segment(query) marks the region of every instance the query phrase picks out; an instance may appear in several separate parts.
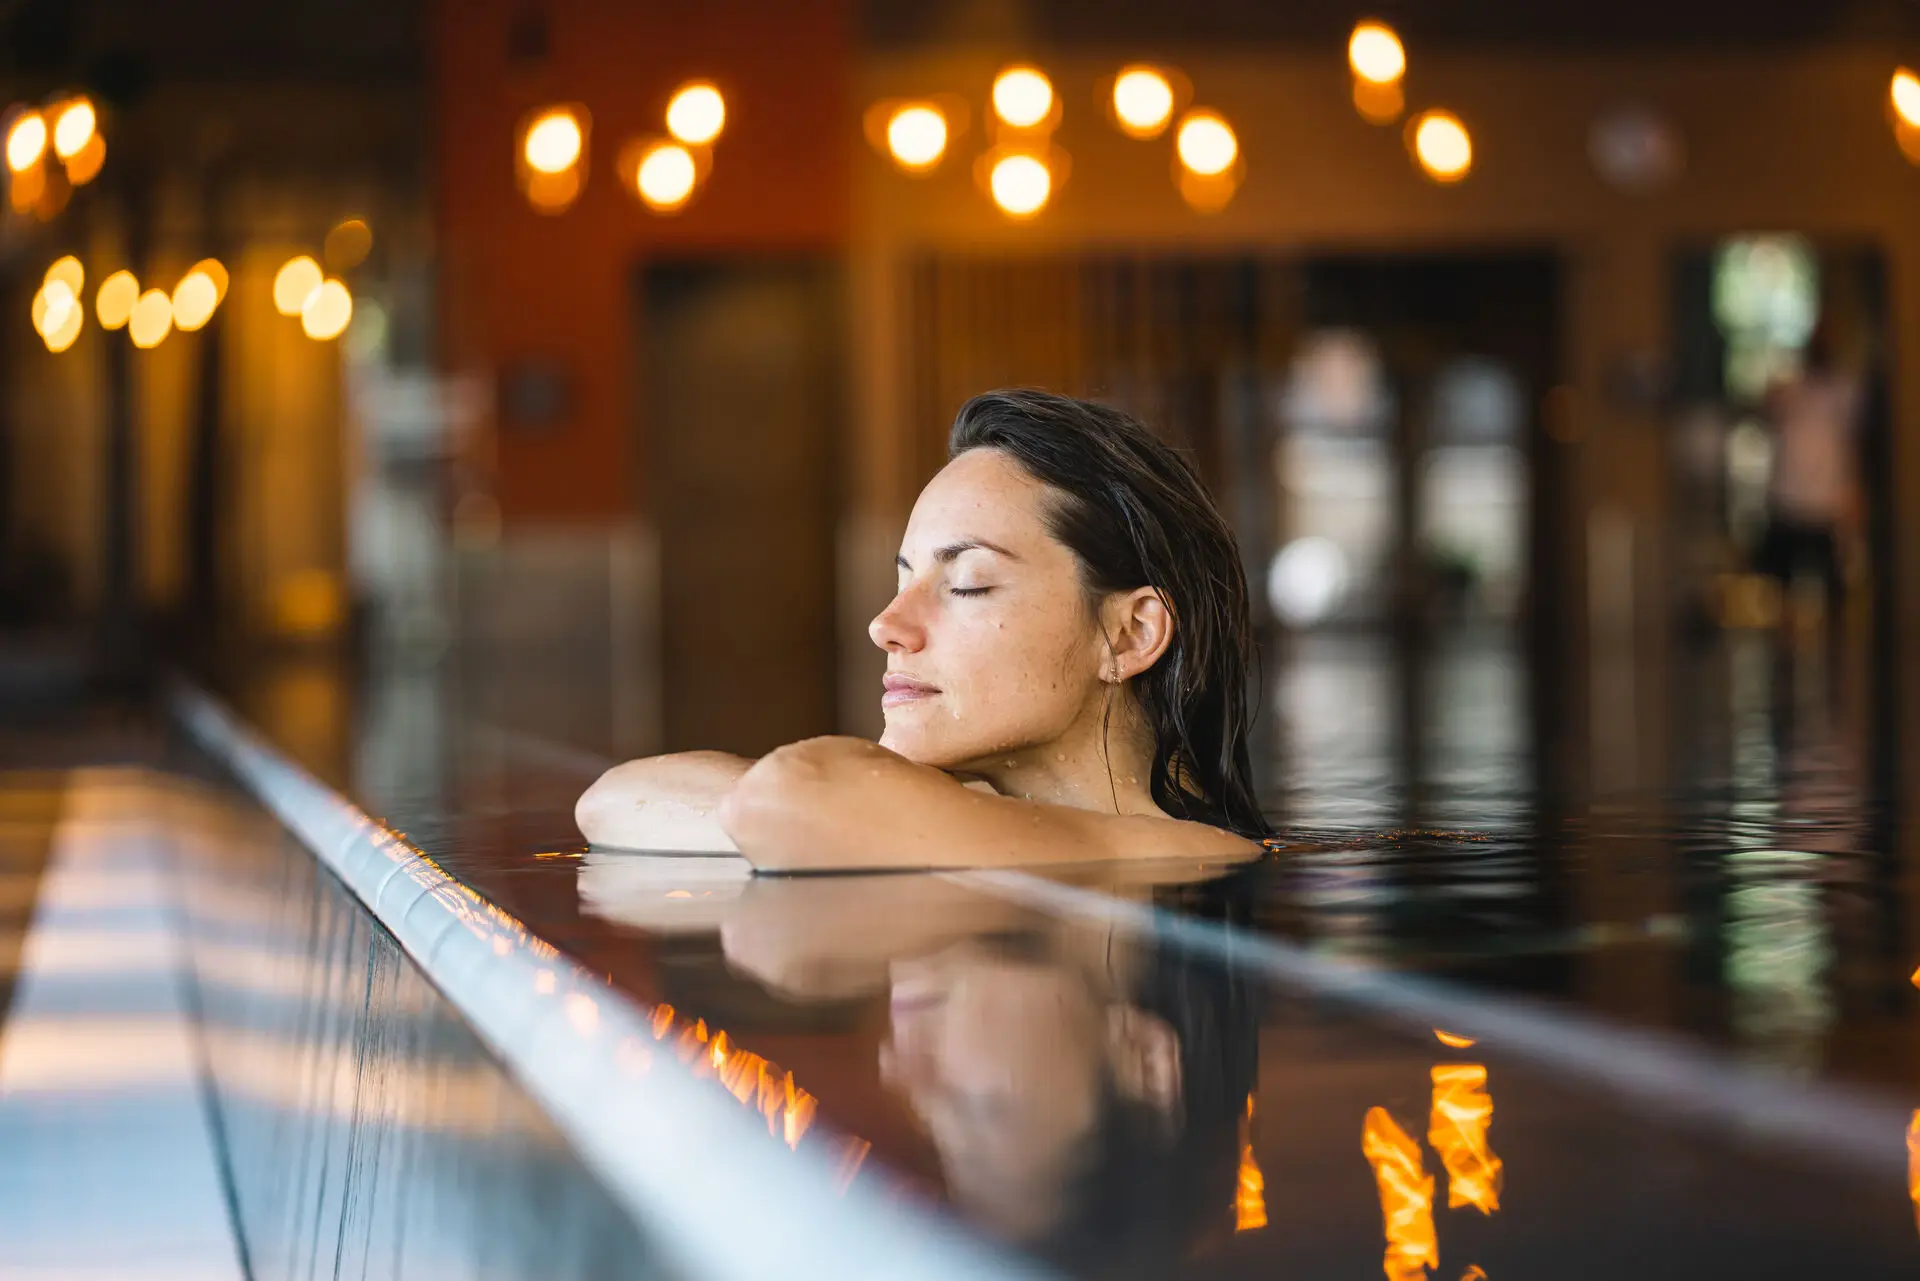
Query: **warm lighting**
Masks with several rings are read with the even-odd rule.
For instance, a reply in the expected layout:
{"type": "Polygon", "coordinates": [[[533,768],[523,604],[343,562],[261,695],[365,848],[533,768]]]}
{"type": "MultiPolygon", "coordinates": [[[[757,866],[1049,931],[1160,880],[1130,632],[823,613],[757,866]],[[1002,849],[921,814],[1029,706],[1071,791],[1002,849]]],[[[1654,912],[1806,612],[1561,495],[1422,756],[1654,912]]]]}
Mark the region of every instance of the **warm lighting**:
{"type": "Polygon", "coordinates": [[[1118,125],[1130,136],[1144,140],[1157,136],[1165,129],[1173,110],[1175,93],[1165,74],[1150,65],[1125,68],[1116,78],[1113,89],[1113,108],[1118,125]]]}
{"type": "Polygon", "coordinates": [[[1349,63],[1354,76],[1374,84],[1388,84],[1401,80],[1406,68],[1404,48],[1396,33],[1389,27],[1377,21],[1364,21],[1355,27],[1349,41],[1349,63]]]}
{"type": "Polygon", "coordinates": [[[23,214],[34,210],[47,191],[46,169],[37,163],[24,171],[14,174],[8,188],[9,204],[15,211],[23,214]]]}
{"type": "Polygon", "coordinates": [[[136,348],[149,349],[156,347],[166,338],[172,327],[173,311],[171,299],[166,291],[155,288],[143,292],[131,311],[128,323],[129,336],[136,348]]]}
{"type": "Polygon", "coordinates": [[[22,173],[34,167],[42,157],[48,141],[46,122],[39,112],[30,110],[19,115],[8,131],[6,142],[6,155],[9,168],[16,173],[22,173]]]}
{"type": "Polygon", "coordinates": [[[641,200],[655,212],[670,212],[683,206],[693,194],[698,176],[698,168],[692,155],[686,147],[673,143],[662,143],[651,148],[643,155],[637,167],[635,185],[641,200]]]}
{"type": "Polygon", "coordinates": [[[1052,193],[1052,174],[1042,159],[1026,153],[1014,153],[1002,157],[993,164],[990,174],[989,185],[993,200],[1008,215],[1018,218],[1032,217],[1046,205],[1052,193]]]}
{"type": "Polygon", "coordinates": [[[528,167],[538,173],[555,174],[572,167],[580,158],[584,143],[584,135],[578,120],[572,111],[557,107],[539,116],[526,131],[523,147],[523,154],[528,167]]]}
{"type": "Polygon", "coordinates": [[[1382,84],[1355,77],[1353,81],[1353,99],[1356,109],[1362,117],[1371,123],[1381,125],[1389,124],[1398,119],[1406,106],[1402,82],[1397,80],[1382,84]]]}
{"type": "Polygon", "coordinates": [[[669,132],[682,143],[702,146],[710,144],[722,133],[726,119],[725,102],[718,89],[709,82],[694,82],[683,86],[675,92],[667,107],[666,124],[669,132]]]}
{"type": "Polygon", "coordinates": [[[898,165],[909,172],[919,173],[929,171],[940,162],[947,148],[949,133],[946,116],[935,106],[927,102],[902,105],[893,111],[886,124],[886,137],[889,153],[898,165]]]}
{"type": "Polygon", "coordinates": [[[96,293],[96,315],[103,329],[116,330],[126,325],[140,296],[140,289],[136,278],[130,271],[122,270],[114,273],[104,280],[96,293]]]}
{"type": "Polygon", "coordinates": [[[1487,1070],[1483,1064],[1443,1064],[1432,1067],[1432,1104],[1428,1140],[1447,1170],[1449,1208],[1472,1206],[1485,1215],[1498,1211],[1503,1179],[1503,1163],[1489,1148],[1486,1134],[1494,1107],[1486,1090],[1487,1070]]]}
{"type": "Polygon", "coordinates": [[[1362,1141],[1363,1153],[1374,1172],[1381,1201],[1385,1241],[1384,1272],[1389,1281],[1426,1281],[1427,1269],[1438,1266],[1438,1242],[1432,1215],[1434,1180],[1425,1173],[1419,1146],[1382,1107],[1373,1107],[1365,1116],[1362,1141]]]}
{"type": "Polygon", "coordinates": [[[279,269],[274,280],[272,293],[276,308],[282,315],[291,316],[301,315],[312,297],[322,284],[323,274],[318,263],[311,256],[301,255],[290,260],[279,269]]]}
{"type": "Polygon", "coordinates": [[[43,278],[43,284],[58,280],[65,283],[70,294],[77,299],[84,285],[84,269],[79,259],[71,255],[66,255],[55,261],[48,269],[43,278]]]}
{"type": "Polygon", "coordinates": [[[311,338],[324,341],[336,339],[347,327],[352,318],[353,306],[351,294],[341,281],[329,278],[323,281],[312,294],[301,311],[303,331],[311,338]]]}
{"type": "Polygon", "coordinates": [[[1209,110],[1197,110],[1188,113],[1181,122],[1176,139],[1176,148],[1182,165],[1193,172],[1205,176],[1225,174],[1234,164],[1239,154],[1237,139],[1231,128],[1221,116],[1209,110]]]}
{"type": "Polygon", "coordinates": [[[78,152],[65,160],[65,168],[69,183],[74,186],[84,185],[98,175],[104,163],[106,148],[104,137],[96,130],[78,152]]]}
{"type": "MultiPolygon", "coordinates": [[[[664,1044],[678,1026],[679,1034],[671,1039],[675,1057],[702,1075],[712,1074],[738,1101],[765,1116],[770,1134],[796,1149],[817,1116],[817,1100],[797,1085],[792,1074],[760,1056],[732,1045],[724,1030],[710,1034],[704,1020],[689,1021],[665,1003],[654,1007],[649,1023],[653,1039],[664,1044]]],[[[863,1151],[852,1163],[856,1170],[863,1151]]]]}
{"type": "Polygon", "coordinates": [[[1442,1044],[1452,1048],[1467,1048],[1476,1044],[1476,1040],[1473,1038],[1444,1031],[1436,1028],[1434,1034],[1437,1040],[1442,1044]]]}
{"type": "Polygon", "coordinates": [[[1251,1126],[1256,1098],[1250,1093],[1240,1126],[1241,1152],[1235,1202],[1235,1233],[1253,1231],[1267,1226],[1268,1217],[1264,1196],[1264,1176],[1256,1160],[1251,1135],[1251,1126]]]}
{"type": "Polygon", "coordinates": [[[1916,1110],[1910,1121],[1906,1136],[1908,1155],[1908,1177],[1910,1198],[1914,1206],[1916,1218],[1916,1227],[1920,1229],[1920,1110],[1916,1110]]]}
{"type": "Polygon", "coordinates": [[[335,271],[349,270],[364,261],[370,252],[373,241],[371,230],[362,218],[349,218],[339,223],[329,231],[323,243],[323,257],[328,267],[335,271]]]}
{"type": "Polygon", "coordinates": [[[36,333],[45,338],[58,330],[67,323],[71,313],[79,308],[79,302],[71,286],[64,279],[48,279],[36,293],[31,301],[31,321],[36,333]]]}
{"type": "Polygon", "coordinates": [[[210,320],[220,301],[220,290],[213,277],[203,270],[196,268],[190,270],[175,287],[171,300],[174,327],[183,332],[193,332],[201,328],[210,320]]]}
{"type": "Polygon", "coordinates": [[[1422,114],[1413,124],[1412,135],[1415,154],[1427,175],[1436,182],[1451,183],[1465,177],[1471,168],[1473,156],[1471,140],[1463,124],[1451,113],[1441,110],[1431,110],[1422,114]]]}
{"type": "Polygon", "coordinates": [[[581,170],[576,166],[554,174],[529,172],[526,185],[526,195],[537,211],[547,214],[559,214],[571,207],[583,187],[581,170]]]}
{"type": "Polygon", "coordinates": [[[95,136],[97,121],[95,109],[88,99],[77,98],[64,105],[56,116],[53,131],[53,145],[55,153],[63,161],[72,159],[80,153],[95,136]]]}
{"type": "Polygon", "coordinates": [[[84,307],[66,278],[50,275],[32,300],[31,315],[34,328],[50,351],[57,353],[67,350],[78,337],[84,321],[84,307]]]}
{"type": "Polygon", "coordinates": [[[1899,119],[1912,128],[1920,128],[1920,77],[1908,68],[1901,67],[1893,75],[1890,88],[1891,104],[1899,119]]]}
{"type": "Polygon", "coordinates": [[[1029,66],[1014,66],[1004,69],[996,78],[992,87],[992,101],[996,115],[1005,123],[1016,128],[1030,128],[1041,124],[1049,118],[1054,108],[1054,93],[1050,81],[1039,69],[1029,66]]]}

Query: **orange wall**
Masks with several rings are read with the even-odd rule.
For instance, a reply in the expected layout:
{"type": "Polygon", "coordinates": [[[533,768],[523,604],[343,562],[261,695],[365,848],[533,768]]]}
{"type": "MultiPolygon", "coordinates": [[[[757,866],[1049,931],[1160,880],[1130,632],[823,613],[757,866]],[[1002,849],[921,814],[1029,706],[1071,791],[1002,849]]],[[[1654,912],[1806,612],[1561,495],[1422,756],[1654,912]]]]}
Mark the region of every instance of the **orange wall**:
{"type": "Polygon", "coordinates": [[[564,419],[536,433],[509,428],[483,431],[473,450],[479,488],[491,488],[507,521],[608,520],[636,510],[639,477],[634,270],[647,257],[837,249],[846,236],[850,151],[860,135],[850,93],[854,40],[847,0],[715,0],[672,5],[656,0],[441,0],[434,13],[437,211],[441,265],[441,354],[447,371],[494,377],[505,364],[534,358],[565,370],[571,394],[564,419]],[[628,138],[662,132],[665,101],[679,81],[696,76],[714,79],[727,98],[728,118],[705,189],[678,216],[655,217],[622,189],[614,173],[615,156],[628,138]],[[530,108],[557,101],[581,102],[591,114],[587,185],[574,207],[558,217],[535,213],[515,185],[515,126],[530,108]],[[509,63],[509,28],[530,10],[547,16],[547,57],[536,65],[509,63]]]}

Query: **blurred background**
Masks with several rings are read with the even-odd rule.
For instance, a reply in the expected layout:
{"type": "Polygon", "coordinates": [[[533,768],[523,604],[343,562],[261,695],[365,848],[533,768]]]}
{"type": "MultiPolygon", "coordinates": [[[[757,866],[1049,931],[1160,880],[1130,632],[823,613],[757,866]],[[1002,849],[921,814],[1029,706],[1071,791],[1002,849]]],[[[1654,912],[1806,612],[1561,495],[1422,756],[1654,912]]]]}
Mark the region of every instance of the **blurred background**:
{"type": "Polygon", "coordinates": [[[1726,785],[1810,751],[1806,804],[1898,796],[1901,725],[1920,723],[1920,688],[1902,673],[1920,615],[1920,6],[1909,0],[1625,0],[1600,6],[1221,0],[799,0],[678,5],[607,0],[0,0],[7,207],[0,214],[0,702],[44,715],[185,663],[323,759],[429,772],[437,741],[480,724],[612,756],[707,746],[753,752],[815,732],[877,733],[880,656],[864,628],[892,591],[894,545],[961,401],[992,386],[1035,385],[1119,403],[1192,453],[1240,534],[1263,646],[1260,770],[1276,815],[1296,825],[1445,826],[1726,785]]]}

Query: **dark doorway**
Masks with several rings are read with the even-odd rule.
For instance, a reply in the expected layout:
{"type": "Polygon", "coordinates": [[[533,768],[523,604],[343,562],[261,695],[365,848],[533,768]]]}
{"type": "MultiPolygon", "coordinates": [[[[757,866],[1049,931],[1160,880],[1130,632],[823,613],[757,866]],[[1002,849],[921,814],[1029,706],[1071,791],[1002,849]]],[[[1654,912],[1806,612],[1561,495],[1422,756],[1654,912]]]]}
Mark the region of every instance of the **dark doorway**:
{"type": "Polygon", "coordinates": [[[838,267],[822,260],[668,262],[647,267],[639,280],[644,366],[642,463],[660,545],[662,726],[664,750],[717,749],[757,755],[783,743],[832,731],[835,725],[834,439],[844,400],[838,267]]]}

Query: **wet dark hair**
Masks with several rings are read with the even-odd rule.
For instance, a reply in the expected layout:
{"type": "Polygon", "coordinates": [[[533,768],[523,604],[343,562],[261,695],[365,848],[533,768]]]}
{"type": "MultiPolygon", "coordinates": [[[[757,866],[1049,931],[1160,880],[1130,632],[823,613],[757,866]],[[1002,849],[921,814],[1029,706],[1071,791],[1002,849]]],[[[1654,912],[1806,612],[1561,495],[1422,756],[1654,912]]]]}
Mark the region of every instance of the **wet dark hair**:
{"type": "MultiPolygon", "coordinates": [[[[1130,999],[1142,1012],[1164,1020],[1178,1040],[1181,1086],[1172,1115],[1121,1094],[1107,1079],[1093,1129],[1067,1194],[1065,1215],[1041,1239],[1027,1244],[1040,1259],[1070,1276],[1115,1280],[1177,1276],[1188,1257],[1232,1235],[1240,1166],[1242,1121],[1258,1078],[1259,995],[1253,981],[1216,957],[1194,955],[1153,928],[1130,999]]],[[[1258,863],[1213,881],[1155,891],[1156,905],[1187,915],[1245,924],[1259,881],[1258,863]]]]}
{"type": "Polygon", "coordinates": [[[1191,464],[1131,416],[1108,406],[1043,391],[1020,389],[984,393],[963,404],[950,430],[949,457],[980,448],[999,449],[1058,494],[1048,518],[1052,535],[1075,554],[1089,597],[1148,586],[1160,592],[1175,620],[1173,639],[1161,659],[1131,682],[1154,739],[1154,756],[1149,783],[1154,801],[1170,816],[1206,822],[1258,840],[1272,833],[1255,797],[1248,743],[1252,720],[1249,679],[1254,653],[1246,581],[1234,537],[1191,464]]]}

